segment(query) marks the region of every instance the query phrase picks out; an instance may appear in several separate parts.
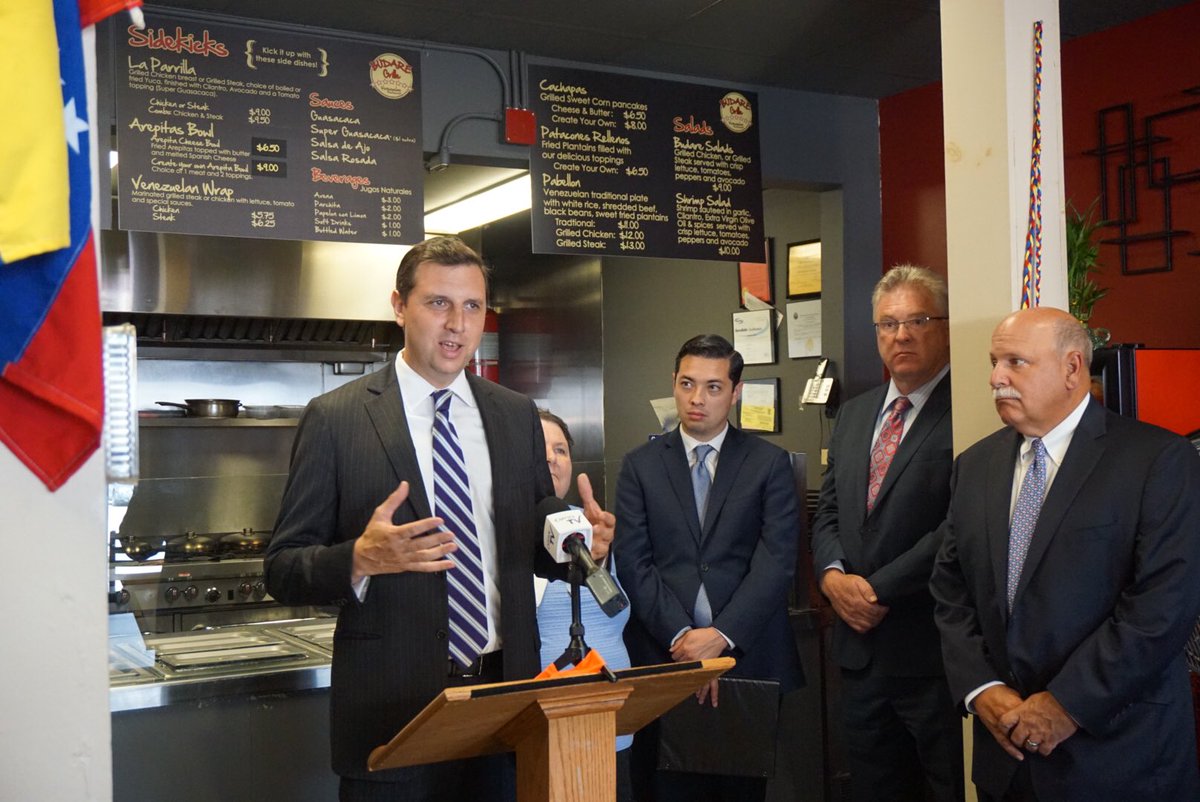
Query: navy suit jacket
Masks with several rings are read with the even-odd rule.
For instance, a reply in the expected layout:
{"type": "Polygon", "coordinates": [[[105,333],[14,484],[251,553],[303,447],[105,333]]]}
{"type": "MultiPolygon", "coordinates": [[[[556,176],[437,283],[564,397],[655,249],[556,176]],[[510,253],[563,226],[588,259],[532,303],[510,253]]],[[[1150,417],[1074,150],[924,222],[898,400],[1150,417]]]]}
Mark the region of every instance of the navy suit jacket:
{"type": "Polygon", "coordinates": [[[950,496],[950,476],[953,464],[950,373],[936,385],[897,450],[870,513],[865,510],[873,429],[888,390],[887,384],[863,394],[845,404],[840,411],[828,453],[828,463],[813,524],[814,568],[818,584],[827,566],[840,559],[847,573],[862,576],[870,583],[880,601],[891,609],[877,627],[859,635],[839,618],[833,632],[833,659],[844,669],[859,670],[868,667],[885,676],[940,676],[943,672],[939,640],[928,583],[940,541],[939,528],[945,516],[950,496]]]}
{"type": "Polygon", "coordinates": [[[669,647],[676,634],[693,624],[693,605],[703,581],[714,615],[713,625],[734,642],[737,665],[728,675],[780,681],[783,692],[803,684],[803,675],[788,618],[787,598],[796,563],[800,528],[797,495],[787,452],[731,426],[723,443],[709,496],[703,532],[696,511],[687,454],[678,429],[638,447],[626,456],[618,480],[614,547],[618,572],[634,612],[625,634],[634,665],[671,663],[669,647]]]}
{"type": "MultiPolygon", "coordinates": [[[[1048,757],[1026,757],[1039,800],[1200,800],[1192,706],[1183,647],[1200,609],[1200,457],[1186,440],[1161,429],[1110,413],[1091,399],[1044,501],[1009,615],[1006,600],[1009,522],[1014,466],[1023,437],[1012,429],[1001,430],[966,450],[956,462],[950,511],[931,583],[951,691],[958,701],[988,681],[1000,680],[1024,696],[1048,690],[1081,727],[1048,757]]],[[[975,784],[991,794],[1003,793],[1018,766],[976,719],[973,770],[975,784]]]]}
{"type": "MultiPolygon", "coordinates": [[[[448,625],[446,573],[408,573],[372,576],[364,602],[359,602],[350,584],[353,546],[377,506],[406,478],[410,483],[410,493],[393,518],[397,525],[432,515],[406,419],[395,371],[391,365],[313,400],[302,417],[294,445],[290,473],[265,564],[268,592],[288,605],[337,604],[340,608],[334,639],[330,708],[333,770],[342,776],[366,777],[369,752],[392,737],[446,686],[448,625]]],[[[494,517],[502,607],[500,624],[505,680],[534,676],[539,671],[538,642],[531,572],[554,573],[540,541],[541,521],[535,516],[536,503],[553,494],[540,421],[533,403],[526,397],[469,374],[468,379],[480,411],[491,460],[494,517]]],[[[371,773],[372,779],[389,780],[394,772],[371,773]]]]}

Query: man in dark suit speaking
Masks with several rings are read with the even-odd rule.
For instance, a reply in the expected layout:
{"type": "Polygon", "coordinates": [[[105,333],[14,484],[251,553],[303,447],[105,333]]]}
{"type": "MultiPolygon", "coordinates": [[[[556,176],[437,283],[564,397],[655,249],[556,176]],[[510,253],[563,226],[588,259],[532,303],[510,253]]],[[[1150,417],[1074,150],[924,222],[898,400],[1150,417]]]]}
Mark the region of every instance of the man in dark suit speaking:
{"type": "Polygon", "coordinates": [[[1107,411],[1089,396],[1091,345],[1081,325],[1064,311],[1039,307],[1011,314],[995,329],[991,344],[993,398],[1005,428],[967,449],[956,462],[949,514],[931,585],[952,694],[975,717],[973,776],[981,800],[1040,800],[1048,802],[1200,799],[1189,684],[1183,647],[1200,609],[1200,457],[1185,438],[1107,411]]]}
{"type": "Polygon", "coordinates": [[[953,462],[947,289],[944,280],[925,268],[902,264],[887,271],[871,295],[878,349],[891,381],[846,403],[839,413],[828,454],[828,464],[813,525],[814,566],[820,586],[838,616],[833,635],[833,659],[842,671],[842,706],[853,798],[857,802],[956,802],[963,799],[962,725],[947,688],[928,585],[950,494],[949,480],[953,462]]]}
{"type": "Polygon", "coordinates": [[[530,399],[463,371],[481,341],[487,298],[486,271],[479,257],[457,238],[436,238],[417,245],[402,258],[392,299],[396,320],[405,330],[405,347],[394,363],[311,401],[299,425],[281,509],[265,562],[267,590],[283,604],[337,604],[340,608],[334,639],[330,708],[333,770],[341,776],[341,800],[506,799],[514,789],[511,766],[503,756],[368,773],[369,750],[386,742],[446,686],[534,676],[539,668],[531,572],[553,573],[551,558],[541,549],[536,504],[553,493],[539,415],[530,399]]]}
{"type": "MultiPolygon", "coordinates": [[[[629,597],[633,614],[625,636],[634,665],[703,660],[729,654],[738,661],[730,676],[779,680],[783,692],[804,683],[787,615],[787,595],[797,558],[799,527],[797,495],[786,451],[729,425],[728,416],[741,391],[742,358],[727,340],[717,335],[700,335],[685,343],[676,357],[673,386],[680,427],[629,452],[618,477],[615,547],[619,576],[629,597]]],[[[657,799],[760,799],[766,790],[763,781],[662,772],[656,781],[657,799]]],[[[718,704],[715,681],[698,694],[701,703],[718,704]]]]}

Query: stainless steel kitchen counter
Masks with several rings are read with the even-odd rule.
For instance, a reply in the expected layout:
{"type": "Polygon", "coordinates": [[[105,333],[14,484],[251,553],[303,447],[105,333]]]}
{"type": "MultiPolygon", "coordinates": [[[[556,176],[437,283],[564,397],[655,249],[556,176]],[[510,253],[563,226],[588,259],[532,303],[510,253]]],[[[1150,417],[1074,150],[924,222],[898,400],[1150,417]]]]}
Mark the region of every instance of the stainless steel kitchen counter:
{"type": "Polygon", "coordinates": [[[334,618],[231,626],[199,632],[188,632],[146,637],[146,645],[157,653],[153,666],[110,671],[110,713],[151,709],[219,697],[283,694],[329,687],[334,618]]]}

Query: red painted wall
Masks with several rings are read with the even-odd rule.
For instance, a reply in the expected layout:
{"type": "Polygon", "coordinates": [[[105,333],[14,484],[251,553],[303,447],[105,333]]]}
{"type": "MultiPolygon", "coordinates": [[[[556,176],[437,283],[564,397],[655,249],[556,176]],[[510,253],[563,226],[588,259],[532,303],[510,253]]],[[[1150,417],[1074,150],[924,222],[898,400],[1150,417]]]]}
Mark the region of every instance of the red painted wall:
{"type": "Polygon", "coordinates": [[[943,154],[943,124],[941,83],[915,89],[880,101],[879,108],[882,203],[882,254],[885,268],[901,263],[923,264],[945,277],[947,273],[945,186],[943,154]]]}
{"type": "MultiPolygon", "coordinates": [[[[1083,154],[1097,146],[1097,111],[1108,106],[1132,102],[1137,136],[1143,136],[1145,115],[1200,102],[1200,95],[1183,93],[1186,88],[1200,86],[1200,1],[1062,45],[1064,171],[1068,197],[1083,211],[1100,192],[1099,166],[1095,157],[1083,154]]],[[[883,251],[886,266],[901,261],[921,262],[945,271],[945,214],[940,83],[881,100],[880,109],[883,251]]],[[[1117,245],[1101,245],[1098,284],[1110,288],[1109,295],[1097,304],[1091,325],[1110,328],[1114,342],[1141,342],[1154,347],[1200,347],[1200,181],[1175,185],[1171,195],[1173,229],[1191,232],[1175,239],[1173,272],[1122,276],[1117,245]]],[[[1156,147],[1155,156],[1170,156],[1172,173],[1200,170],[1200,110],[1165,119],[1156,130],[1173,141],[1156,147]]],[[[1144,170],[1138,177],[1139,220],[1129,228],[1130,235],[1162,229],[1162,207],[1158,194],[1147,189],[1144,170]]],[[[1163,265],[1162,244],[1132,246],[1129,256],[1133,268],[1163,265]]],[[[1101,228],[1100,238],[1115,236],[1116,229],[1101,228]]]]}

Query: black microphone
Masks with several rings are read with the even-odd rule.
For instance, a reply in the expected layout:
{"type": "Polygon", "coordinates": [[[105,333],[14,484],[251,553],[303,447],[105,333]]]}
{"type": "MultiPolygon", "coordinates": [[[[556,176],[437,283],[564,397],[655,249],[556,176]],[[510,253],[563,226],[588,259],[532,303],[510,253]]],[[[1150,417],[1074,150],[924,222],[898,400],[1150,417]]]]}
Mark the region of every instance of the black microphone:
{"type": "Polygon", "coordinates": [[[591,525],[580,511],[571,509],[566,503],[556,497],[547,497],[538,504],[538,515],[545,517],[544,536],[544,546],[557,562],[572,561],[584,574],[584,582],[606,616],[613,617],[629,606],[628,599],[606,569],[596,563],[590,555],[591,525]]]}

